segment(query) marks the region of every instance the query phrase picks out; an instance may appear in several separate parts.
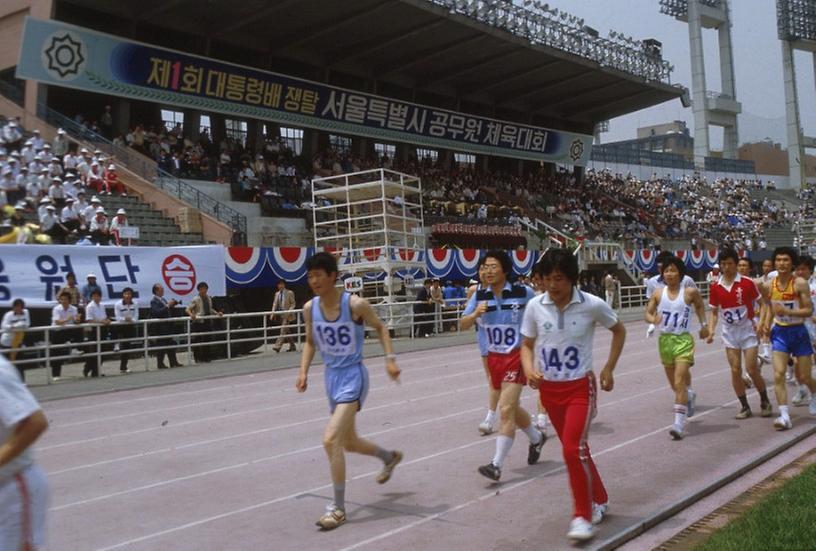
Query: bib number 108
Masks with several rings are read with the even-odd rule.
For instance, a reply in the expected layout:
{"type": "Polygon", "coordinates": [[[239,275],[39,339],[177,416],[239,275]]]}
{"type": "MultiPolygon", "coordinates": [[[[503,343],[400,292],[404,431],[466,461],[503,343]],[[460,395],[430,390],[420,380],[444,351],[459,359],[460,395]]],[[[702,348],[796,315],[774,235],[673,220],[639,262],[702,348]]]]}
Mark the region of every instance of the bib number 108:
{"type": "Polygon", "coordinates": [[[493,346],[508,346],[513,347],[516,343],[516,332],[515,328],[509,327],[505,328],[497,327],[488,327],[486,333],[489,344],[493,346]]]}
{"type": "Polygon", "coordinates": [[[580,363],[578,349],[572,345],[560,352],[558,348],[541,348],[541,364],[545,371],[552,369],[561,372],[563,367],[569,370],[577,369],[580,363]]]}

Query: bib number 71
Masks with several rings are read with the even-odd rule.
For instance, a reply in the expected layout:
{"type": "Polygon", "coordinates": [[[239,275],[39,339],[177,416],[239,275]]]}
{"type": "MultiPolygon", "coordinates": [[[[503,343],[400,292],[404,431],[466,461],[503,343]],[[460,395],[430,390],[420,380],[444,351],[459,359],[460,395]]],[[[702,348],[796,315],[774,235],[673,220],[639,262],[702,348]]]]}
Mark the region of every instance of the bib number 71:
{"type": "Polygon", "coordinates": [[[565,368],[569,370],[577,369],[580,364],[578,349],[573,346],[569,346],[561,352],[555,347],[551,348],[543,347],[541,350],[541,364],[546,372],[551,369],[561,372],[565,368]]]}

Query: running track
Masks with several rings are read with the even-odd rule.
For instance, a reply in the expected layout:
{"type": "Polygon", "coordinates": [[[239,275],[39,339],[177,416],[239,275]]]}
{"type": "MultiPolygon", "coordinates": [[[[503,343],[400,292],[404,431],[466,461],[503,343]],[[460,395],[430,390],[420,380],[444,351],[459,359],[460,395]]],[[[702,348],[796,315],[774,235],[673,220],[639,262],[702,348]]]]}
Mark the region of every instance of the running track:
{"type": "MultiPolygon", "coordinates": [[[[358,431],[386,448],[400,448],[407,456],[384,487],[373,482],[381,463],[374,458],[347,455],[347,524],[332,532],[321,534],[313,524],[332,496],[321,436],[328,414],[322,383],[323,365],[313,366],[306,395],[294,391],[296,371],[291,369],[47,402],[44,406],[52,427],[38,446],[36,457],[49,474],[52,493],[49,527],[52,550],[253,550],[552,549],[571,548],[564,537],[572,507],[558,439],[550,439],[537,466],[526,466],[527,438],[519,432],[498,486],[478,475],[475,468],[493,458],[494,439],[476,433],[485,410],[486,386],[476,346],[455,346],[400,355],[402,385],[389,382],[380,359],[368,360],[372,388],[358,423],[358,431]]],[[[694,380],[699,407],[684,442],[669,441],[672,395],[657,361],[656,339],[645,340],[643,323],[634,323],[616,373],[615,391],[600,395],[599,412],[590,432],[590,443],[611,498],[611,513],[595,540],[603,540],[713,481],[815,424],[805,408],[792,408],[794,429],[784,434],[773,431],[770,419],[733,420],[736,404],[719,338],[712,345],[698,344],[694,380]]],[[[611,335],[600,328],[595,339],[595,371],[604,363],[611,335]]],[[[522,400],[528,409],[534,405],[534,392],[526,388],[522,400]]],[[[753,408],[758,412],[758,396],[748,394],[753,408]]]]}

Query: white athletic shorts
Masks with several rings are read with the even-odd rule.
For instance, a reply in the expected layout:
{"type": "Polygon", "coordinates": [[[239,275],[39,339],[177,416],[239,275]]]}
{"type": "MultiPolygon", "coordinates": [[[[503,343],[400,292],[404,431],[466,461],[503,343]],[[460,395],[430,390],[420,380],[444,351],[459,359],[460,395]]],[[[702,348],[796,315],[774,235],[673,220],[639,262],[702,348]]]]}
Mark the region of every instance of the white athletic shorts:
{"type": "Polygon", "coordinates": [[[743,350],[758,346],[758,341],[754,327],[749,323],[737,325],[723,325],[722,334],[722,340],[727,348],[743,350]]]}
{"type": "Polygon", "coordinates": [[[0,550],[13,550],[30,549],[34,551],[44,551],[46,547],[46,513],[48,505],[48,486],[44,472],[36,465],[31,465],[23,470],[7,481],[0,483],[0,550]]]}

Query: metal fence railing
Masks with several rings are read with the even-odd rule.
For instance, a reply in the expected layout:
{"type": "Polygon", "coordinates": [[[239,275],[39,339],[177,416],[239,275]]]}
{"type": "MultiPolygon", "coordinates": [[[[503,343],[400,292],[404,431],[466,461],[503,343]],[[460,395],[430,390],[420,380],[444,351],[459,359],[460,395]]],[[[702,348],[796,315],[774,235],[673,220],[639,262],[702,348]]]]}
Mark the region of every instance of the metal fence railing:
{"type": "MultiPolygon", "coordinates": [[[[3,354],[11,358],[16,366],[27,371],[45,369],[47,383],[53,382],[52,368],[94,360],[99,369],[105,361],[116,361],[127,355],[131,366],[140,365],[143,371],[152,371],[150,358],[159,352],[172,350],[181,355],[182,364],[192,365],[197,356],[206,356],[210,359],[232,359],[261,348],[265,353],[277,345],[302,344],[305,339],[305,327],[302,308],[288,311],[240,313],[201,317],[194,322],[188,317],[164,319],[146,319],[128,323],[112,323],[105,325],[86,323],[65,327],[45,326],[13,330],[18,334],[23,334],[22,342],[13,348],[3,350],[3,354]],[[282,316],[292,316],[291,321],[281,325],[282,316]],[[273,313],[276,320],[269,319],[273,313]]],[[[461,317],[464,306],[464,299],[456,299],[439,306],[431,305],[428,312],[416,312],[415,305],[426,304],[412,301],[372,304],[394,337],[417,338],[427,335],[461,332],[461,317]]],[[[645,308],[645,286],[625,286],[620,288],[614,302],[618,310],[625,311],[645,308]]],[[[697,282],[705,301],[708,295],[708,282],[697,282]]],[[[367,335],[374,336],[373,330],[366,328],[367,335]]]]}
{"type": "MultiPolygon", "coordinates": [[[[99,367],[106,361],[120,360],[126,354],[130,365],[141,365],[144,371],[151,370],[149,358],[158,352],[172,350],[181,355],[182,363],[191,366],[197,356],[207,356],[211,359],[234,359],[261,347],[265,353],[278,342],[297,345],[305,341],[305,326],[301,309],[274,312],[275,320],[270,319],[271,311],[200,317],[194,322],[188,317],[161,319],[146,319],[133,322],[113,322],[107,325],[86,323],[68,326],[43,326],[24,329],[14,329],[13,333],[22,334],[22,341],[16,347],[2,350],[3,354],[12,359],[14,364],[25,371],[45,369],[48,383],[52,382],[52,368],[74,363],[82,363],[91,358],[99,367]],[[280,324],[284,316],[294,316],[290,323],[280,324]]],[[[460,299],[449,302],[452,306],[433,309],[426,313],[414,312],[414,306],[420,303],[410,301],[372,305],[387,325],[393,336],[413,338],[426,335],[460,331],[460,320],[464,302],[460,299]]]]}
{"type": "Polygon", "coordinates": [[[160,189],[194,207],[203,213],[208,215],[233,228],[233,245],[242,245],[246,243],[247,231],[247,221],[245,215],[180,179],[161,169],[156,162],[127,146],[118,145],[73,120],[41,103],[37,106],[38,116],[54,126],[62,128],[77,140],[91,143],[131,171],[160,189]]]}

